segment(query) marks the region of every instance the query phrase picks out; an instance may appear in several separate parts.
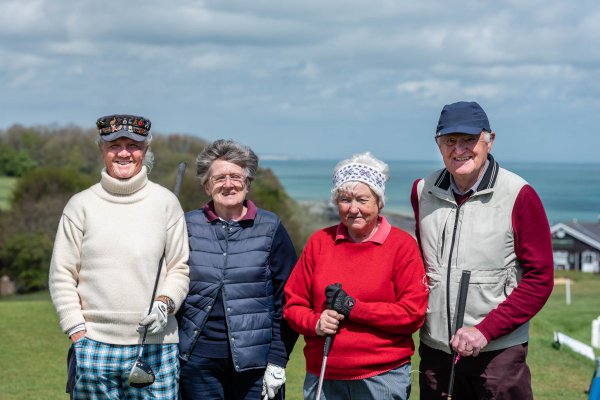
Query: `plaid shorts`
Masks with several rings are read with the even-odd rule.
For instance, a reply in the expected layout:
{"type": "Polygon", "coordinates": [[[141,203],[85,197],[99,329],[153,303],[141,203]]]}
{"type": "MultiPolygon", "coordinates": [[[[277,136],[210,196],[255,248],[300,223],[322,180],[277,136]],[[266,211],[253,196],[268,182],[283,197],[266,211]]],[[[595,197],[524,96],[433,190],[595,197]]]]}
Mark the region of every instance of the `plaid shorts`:
{"type": "Polygon", "coordinates": [[[115,345],[98,342],[85,337],[73,344],[73,348],[76,356],[75,383],[73,395],[73,399],[84,399],[88,400],[103,399],[130,399],[134,400],[153,399],[167,399],[178,400],[179,373],[178,344],[145,344],[142,359],[154,372],[156,379],[153,384],[144,388],[136,388],[129,386],[127,380],[133,364],[137,358],[140,345],[115,345]]]}

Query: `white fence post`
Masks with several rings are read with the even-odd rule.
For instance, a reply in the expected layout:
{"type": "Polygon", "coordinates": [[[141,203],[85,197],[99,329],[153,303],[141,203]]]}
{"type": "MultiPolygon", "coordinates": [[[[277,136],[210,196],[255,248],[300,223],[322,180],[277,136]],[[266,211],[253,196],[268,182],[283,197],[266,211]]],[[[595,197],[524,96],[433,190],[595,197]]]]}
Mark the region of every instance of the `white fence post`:
{"type": "Polygon", "coordinates": [[[569,305],[571,304],[571,281],[570,279],[566,279],[565,286],[566,284],[566,291],[565,289],[566,299],[566,304],[569,305]]]}
{"type": "Polygon", "coordinates": [[[592,346],[596,348],[600,348],[600,316],[592,321],[592,327],[591,338],[592,338],[591,342],[592,346]]]}

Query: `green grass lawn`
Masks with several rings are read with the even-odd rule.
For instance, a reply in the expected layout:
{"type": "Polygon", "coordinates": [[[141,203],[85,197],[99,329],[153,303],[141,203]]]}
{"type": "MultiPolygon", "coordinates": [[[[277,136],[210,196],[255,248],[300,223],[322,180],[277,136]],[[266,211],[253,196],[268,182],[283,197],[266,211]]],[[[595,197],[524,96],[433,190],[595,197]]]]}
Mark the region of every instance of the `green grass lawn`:
{"type": "Polygon", "coordinates": [[[14,188],[17,182],[17,178],[7,177],[2,176],[0,179],[0,210],[8,210],[10,206],[10,198],[12,194],[14,188]]]}
{"type": "MultiPolygon", "coordinates": [[[[11,297],[0,301],[0,370],[2,374],[0,381],[0,400],[42,400],[65,399],[64,388],[66,376],[66,358],[69,342],[59,329],[55,313],[47,293],[40,293],[32,295],[11,297]]],[[[553,294],[545,308],[532,322],[528,361],[532,371],[535,399],[587,399],[585,392],[590,382],[595,366],[594,362],[565,349],[557,350],[552,347],[553,331],[558,330],[588,344],[591,340],[591,322],[600,312],[600,277],[587,274],[568,274],[575,282],[572,289],[572,305],[566,306],[564,285],[556,285],[553,294]]],[[[288,380],[286,386],[287,400],[302,400],[302,385],[304,377],[303,340],[300,338],[286,371],[288,380]]],[[[413,360],[413,391],[411,398],[418,399],[418,360],[416,356],[413,360]]]]}

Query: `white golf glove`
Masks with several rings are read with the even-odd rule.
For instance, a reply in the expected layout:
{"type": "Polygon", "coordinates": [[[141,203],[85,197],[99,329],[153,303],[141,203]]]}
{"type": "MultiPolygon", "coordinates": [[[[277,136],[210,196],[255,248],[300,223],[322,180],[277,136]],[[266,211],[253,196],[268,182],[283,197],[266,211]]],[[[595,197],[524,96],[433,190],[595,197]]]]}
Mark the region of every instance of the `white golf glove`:
{"type": "Polygon", "coordinates": [[[262,392],[263,400],[273,399],[285,382],[286,381],[285,372],[284,368],[273,364],[268,363],[263,380],[263,387],[262,392]]]}
{"type": "Polygon", "coordinates": [[[151,311],[147,315],[144,313],[141,318],[139,324],[140,325],[137,330],[139,333],[143,333],[144,327],[148,326],[148,333],[155,334],[163,331],[167,325],[168,315],[168,305],[161,301],[154,301],[151,311]]]}

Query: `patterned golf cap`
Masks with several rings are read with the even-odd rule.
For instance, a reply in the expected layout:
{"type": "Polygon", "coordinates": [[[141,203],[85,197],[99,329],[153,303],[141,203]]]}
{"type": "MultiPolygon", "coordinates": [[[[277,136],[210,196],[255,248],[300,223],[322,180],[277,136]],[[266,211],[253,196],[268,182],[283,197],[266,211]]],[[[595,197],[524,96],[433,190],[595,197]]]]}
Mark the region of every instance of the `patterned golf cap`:
{"type": "Polygon", "coordinates": [[[121,114],[114,114],[98,118],[96,124],[99,134],[104,141],[112,141],[122,137],[126,137],[135,141],[142,142],[147,139],[151,126],[151,121],[148,119],[140,116],[121,114]]]}

